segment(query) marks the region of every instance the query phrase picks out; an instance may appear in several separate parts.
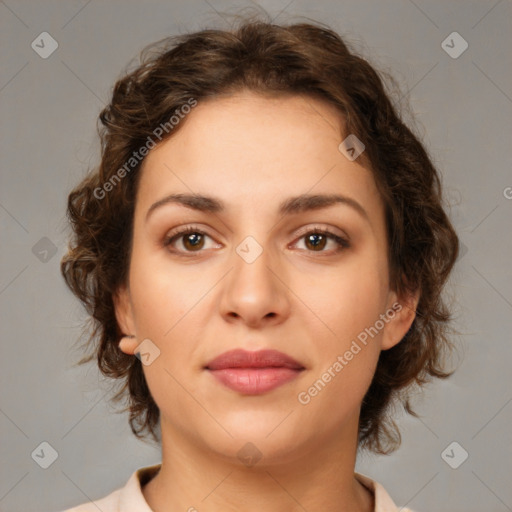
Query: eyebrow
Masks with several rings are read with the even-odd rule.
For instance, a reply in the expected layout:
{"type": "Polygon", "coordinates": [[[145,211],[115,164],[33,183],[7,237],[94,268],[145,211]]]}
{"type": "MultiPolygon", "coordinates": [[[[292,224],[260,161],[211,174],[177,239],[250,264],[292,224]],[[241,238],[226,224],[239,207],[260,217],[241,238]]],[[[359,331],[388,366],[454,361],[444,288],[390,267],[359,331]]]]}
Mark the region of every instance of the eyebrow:
{"type": "MultiPolygon", "coordinates": [[[[289,198],[285,200],[279,205],[278,214],[281,216],[291,215],[313,210],[323,209],[338,204],[343,204],[348,206],[355,210],[364,218],[369,222],[369,217],[365,209],[354,199],[350,197],[338,194],[303,194],[298,196],[289,198]]],[[[222,200],[214,197],[197,194],[171,194],[157,201],[151,205],[146,214],[146,220],[149,218],[150,214],[160,207],[169,204],[178,204],[194,210],[210,213],[221,213],[226,210],[225,205],[222,200]]]]}

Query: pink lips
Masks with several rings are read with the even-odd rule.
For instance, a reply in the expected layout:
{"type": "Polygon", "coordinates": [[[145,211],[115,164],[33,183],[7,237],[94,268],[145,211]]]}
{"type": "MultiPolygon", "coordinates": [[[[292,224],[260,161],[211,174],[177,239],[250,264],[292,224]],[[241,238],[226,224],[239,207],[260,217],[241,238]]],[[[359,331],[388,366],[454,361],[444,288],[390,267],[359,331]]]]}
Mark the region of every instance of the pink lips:
{"type": "Polygon", "coordinates": [[[207,364],[206,368],[222,383],[231,389],[240,393],[254,395],[264,393],[284,384],[298,376],[304,367],[292,358],[276,350],[247,351],[240,349],[235,349],[222,354],[207,364]]]}

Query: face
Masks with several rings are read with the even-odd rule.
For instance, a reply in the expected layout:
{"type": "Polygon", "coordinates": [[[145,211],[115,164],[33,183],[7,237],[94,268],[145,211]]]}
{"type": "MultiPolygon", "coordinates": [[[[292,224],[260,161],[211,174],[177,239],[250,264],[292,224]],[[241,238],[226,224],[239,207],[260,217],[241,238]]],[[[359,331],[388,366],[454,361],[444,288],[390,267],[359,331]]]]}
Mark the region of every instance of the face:
{"type": "Polygon", "coordinates": [[[197,104],[176,133],[151,151],[143,163],[135,207],[133,241],[128,283],[116,296],[116,315],[124,333],[136,335],[133,340],[124,340],[120,349],[132,355],[142,341],[150,348],[143,368],[150,391],[161,412],[162,437],[187,442],[219,456],[235,458],[245,442],[253,442],[269,463],[292,458],[355,437],[361,402],[374,373],[379,353],[400,341],[414,320],[413,310],[390,289],[384,207],[371,172],[360,164],[360,158],[350,162],[338,148],[343,134],[342,118],[332,106],[313,98],[296,96],[276,99],[245,92],[197,104]],[[227,358],[220,370],[211,361],[234,348],[250,352],[247,359],[227,358]],[[169,198],[176,194],[203,196],[214,199],[186,205],[169,198]],[[341,196],[328,204],[305,200],[305,196],[341,196]],[[266,359],[249,357],[259,350],[277,350],[266,359]],[[283,354],[297,363],[294,369],[284,363],[283,354]],[[254,368],[247,361],[258,362],[267,369],[254,368]],[[277,366],[269,370],[269,357],[277,366]]]}

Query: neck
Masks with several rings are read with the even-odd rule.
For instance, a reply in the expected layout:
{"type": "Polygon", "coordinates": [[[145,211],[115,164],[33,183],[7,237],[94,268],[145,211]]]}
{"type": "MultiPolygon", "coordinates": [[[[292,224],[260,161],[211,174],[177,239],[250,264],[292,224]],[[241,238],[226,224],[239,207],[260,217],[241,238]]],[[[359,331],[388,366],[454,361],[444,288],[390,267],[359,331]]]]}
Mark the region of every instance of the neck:
{"type": "MultiPolygon", "coordinates": [[[[373,495],[354,478],[356,442],[348,443],[347,435],[337,432],[333,443],[313,443],[309,446],[297,449],[297,453],[277,456],[272,459],[264,457],[252,467],[245,466],[240,461],[206,449],[183,438],[179,432],[164,428],[162,423],[162,465],[159,472],[141,491],[153,512],[168,512],[179,510],[194,512],[240,511],[253,512],[264,510],[268,512],[302,512],[306,510],[322,510],[326,512],[370,512],[374,510],[373,495]]],[[[349,439],[357,439],[352,435],[349,439]]]]}

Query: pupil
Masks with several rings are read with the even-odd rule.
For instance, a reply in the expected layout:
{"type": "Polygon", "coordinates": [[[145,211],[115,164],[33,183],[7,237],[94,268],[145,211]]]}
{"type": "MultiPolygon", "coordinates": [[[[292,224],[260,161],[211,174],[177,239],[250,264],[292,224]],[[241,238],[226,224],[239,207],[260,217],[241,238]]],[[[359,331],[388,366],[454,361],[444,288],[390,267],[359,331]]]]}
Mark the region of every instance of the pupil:
{"type": "Polygon", "coordinates": [[[308,237],[308,239],[311,244],[312,241],[312,246],[316,248],[321,247],[319,248],[323,248],[323,245],[325,245],[325,239],[323,235],[321,234],[313,234],[308,237]],[[316,242],[313,241],[314,238],[321,239],[316,242]]]}
{"type": "Polygon", "coordinates": [[[200,237],[201,235],[196,234],[198,233],[191,233],[193,234],[189,234],[186,238],[187,243],[193,246],[193,247],[197,247],[199,245],[200,241],[200,237]]]}

